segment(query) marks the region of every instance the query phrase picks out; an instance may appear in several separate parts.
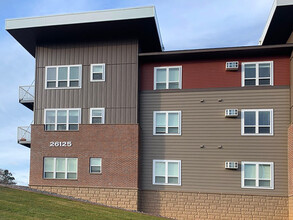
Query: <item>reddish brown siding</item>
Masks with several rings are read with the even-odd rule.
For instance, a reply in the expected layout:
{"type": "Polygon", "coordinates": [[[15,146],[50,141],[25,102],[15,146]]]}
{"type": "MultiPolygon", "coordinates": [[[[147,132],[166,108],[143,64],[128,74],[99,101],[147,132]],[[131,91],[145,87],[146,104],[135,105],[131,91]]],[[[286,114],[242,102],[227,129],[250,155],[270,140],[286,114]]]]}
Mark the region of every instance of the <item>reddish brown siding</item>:
{"type": "Polygon", "coordinates": [[[142,63],[140,67],[140,90],[153,90],[153,83],[154,67],[165,66],[171,66],[182,65],[182,89],[205,88],[211,88],[234,87],[241,87],[241,62],[269,61],[274,61],[274,85],[289,85],[290,79],[289,71],[290,69],[290,62],[289,57],[285,56],[280,57],[261,57],[241,59],[229,58],[225,59],[211,60],[204,60],[182,61],[158,63],[142,63]],[[227,71],[225,69],[225,65],[227,61],[239,61],[240,66],[239,70],[235,72],[227,71]]]}
{"type": "Polygon", "coordinates": [[[97,187],[114,187],[133,188],[137,189],[138,185],[138,136],[139,130],[138,125],[79,125],[79,131],[73,132],[46,132],[43,125],[32,125],[32,132],[31,156],[30,173],[30,185],[57,186],[75,186],[82,187],[86,186],[97,187]],[[43,179],[43,157],[69,157],[78,158],[78,180],[43,179]],[[89,174],[89,161],[90,157],[97,157],[102,158],[102,174],[89,174]],[[49,147],[50,141],[72,141],[72,147],[49,147]]]}

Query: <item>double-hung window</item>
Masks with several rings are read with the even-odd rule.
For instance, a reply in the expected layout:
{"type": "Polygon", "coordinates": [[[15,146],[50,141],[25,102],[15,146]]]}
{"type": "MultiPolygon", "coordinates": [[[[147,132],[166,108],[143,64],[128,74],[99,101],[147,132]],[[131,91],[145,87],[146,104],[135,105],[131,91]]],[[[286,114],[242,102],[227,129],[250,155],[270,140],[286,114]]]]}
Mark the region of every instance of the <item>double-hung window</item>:
{"type": "Polygon", "coordinates": [[[61,158],[45,157],[44,160],[44,178],[47,179],[77,179],[77,171],[78,159],[76,158],[61,158]]]}
{"type": "Polygon", "coordinates": [[[153,160],[153,184],[160,185],[181,185],[181,160],[153,160]]]}
{"type": "Polygon", "coordinates": [[[244,188],[254,188],[273,189],[274,187],[274,166],[273,162],[242,162],[241,175],[241,187],[244,188]]]}
{"type": "Polygon", "coordinates": [[[46,72],[46,89],[63,88],[81,88],[82,65],[68,65],[64,66],[48,66],[45,68],[46,72]]]}
{"type": "Polygon", "coordinates": [[[241,112],[241,134],[244,135],[273,135],[273,109],[242,109],[241,112]]]}
{"type": "Polygon", "coordinates": [[[105,109],[103,108],[91,108],[90,111],[90,123],[93,124],[104,124],[105,122],[105,109]]]}
{"type": "Polygon", "coordinates": [[[90,173],[101,173],[102,169],[101,171],[102,167],[102,159],[100,158],[90,158],[90,173]]]}
{"type": "Polygon", "coordinates": [[[181,135],[181,111],[154,111],[153,116],[153,135],[181,135]]]}
{"type": "Polygon", "coordinates": [[[242,63],[242,86],[256,86],[269,85],[273,85],[273,61],[266,61],[262,62],[254,62],[242,63]]]}
{"type": "Polygon", "coordinates": [[[74,130],[78,130],[78,125],[80,124],[80,120],[81,116],[80,109],[45,109],[45,130],[50,131],[57,131],[74,130]]]}
{"type": "Polygon", "coordinates": [[[155,67],[154,70],[154,90],[173,89],[181,89],[182,87],[182,67],[180,66],[173,66],[171,67],[155,67]]]}
{"type": "Polygon", "coordinates": [[[91,64],[91,82],[94,82],[105,81],[105,64],[91,64]]]}

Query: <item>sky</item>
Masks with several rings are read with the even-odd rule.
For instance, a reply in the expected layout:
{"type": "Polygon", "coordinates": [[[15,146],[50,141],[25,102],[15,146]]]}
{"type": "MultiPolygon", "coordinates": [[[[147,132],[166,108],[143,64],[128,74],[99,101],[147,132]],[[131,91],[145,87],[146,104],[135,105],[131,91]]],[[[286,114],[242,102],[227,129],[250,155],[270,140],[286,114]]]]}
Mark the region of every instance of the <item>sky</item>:
{"type": "Polygon", "coordinates": [[[34,79],[34,71],[35,60],[5,29],[5,19],[48,15],[79,12],[153,5],[155,6],[159,25],[163,43],[166,50],[174,50],[227,47],[257,45],[262,33],[270,12],[273,2],[273,0],[186,0],[73,0],[0,0],[0,74],[1,78],[0,83],[0,169],[8,169],[16,179],[17,184],[22,185],[28,185],[29,178],[30,149],[18,144],[17,143],[17,126],[28,126],[33,121],[33,112],[27,108],[18,103],[18,87],[22,85],[30,85],[34,79]]]}

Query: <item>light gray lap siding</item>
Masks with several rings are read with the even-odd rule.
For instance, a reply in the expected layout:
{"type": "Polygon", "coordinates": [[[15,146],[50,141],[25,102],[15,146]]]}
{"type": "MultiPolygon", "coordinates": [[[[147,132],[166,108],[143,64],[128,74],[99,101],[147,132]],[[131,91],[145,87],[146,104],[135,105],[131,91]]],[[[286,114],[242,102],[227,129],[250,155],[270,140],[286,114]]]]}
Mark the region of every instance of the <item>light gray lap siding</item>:
{"type": "Polygon", "coordinates": [[[287,131],[290,120],[290,111],[289,107],[290,97],[289,87],[274,88],[269,89],[247,89],[232,90],[182,91],[171,93],[149,91],[140,93],[140,124],[141,128],[140,165],[140,186],[142,189],[220,193],[230,193],[283,195],[287,195],[287,131]],[[241,170],[225,170],[224,161],[235,161],[274,162],[275,168],[275,190],[241,189],[241,170]],[[224,113],[226,108],[249,109],[274,109],[274,136],[241,136],[241,118],[225,118],[224,113]],[[182,186],[158,186],[152,185],[152,159],[182,160],[182,186]],[[182,136],[153,136],[153,111],[160,110],[182,110],[182,136]],[[205,148],[199,148],[202,144],[205,148]],[[201,98],[205,102],[200,102],[201,98]],[[217,101],[222,98],[222,102],[217,101]],[[222,149],[217,148],[222,145],[222,149]]]}

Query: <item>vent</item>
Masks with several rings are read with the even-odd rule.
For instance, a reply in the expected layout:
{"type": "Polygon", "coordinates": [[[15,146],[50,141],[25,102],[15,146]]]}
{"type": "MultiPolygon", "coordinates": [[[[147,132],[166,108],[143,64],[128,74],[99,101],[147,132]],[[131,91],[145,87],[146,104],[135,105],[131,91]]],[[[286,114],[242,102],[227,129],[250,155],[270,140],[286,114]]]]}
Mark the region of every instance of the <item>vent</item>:
{"type": "Polygon", "coordinates": [[[228,169],[238,169],[238,162],[236,162],[226,161],[225,164],[225,168],[228,169]]]}
{"type": "Polygon", "coordinates": [[[238,69],[238,65],[239,67],[238,62],[239,61],[228,61],[230,62],[226,62],[226,70],[229,71],[237,71],[238,69]]]}
{"type": "Polygon", "coordinates": [[[225,117],[238,117],[238,109],[226,109],[225,112],[225,117]]]}

